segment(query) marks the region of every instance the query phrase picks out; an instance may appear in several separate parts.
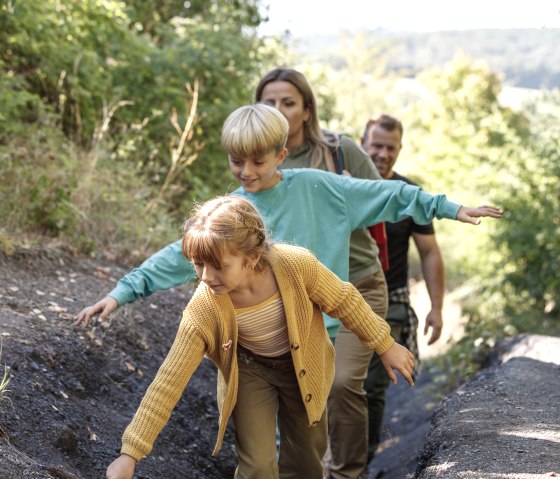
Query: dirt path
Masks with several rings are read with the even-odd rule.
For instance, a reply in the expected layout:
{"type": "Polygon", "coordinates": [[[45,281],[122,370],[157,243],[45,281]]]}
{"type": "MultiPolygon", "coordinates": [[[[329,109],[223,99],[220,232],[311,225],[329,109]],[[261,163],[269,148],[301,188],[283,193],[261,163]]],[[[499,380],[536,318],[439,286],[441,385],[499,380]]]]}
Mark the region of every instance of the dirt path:
{"type": "MultiPolygon", "coordinates": [[[[0,332],[3,348],[0,364],[11,366],[8,400],[0,402],[0,479],[38,478],[89,479],[104,477],[105,468],[118,453],[121,435],[172,342],[182,310],[189,297],[188,288],[158,293],[143,301],[120,309],[109,328],[80,329],[71,326],[71,318],[75,313],[107,292],[128,269],[108,262],[74,257],[61,251],[41,249],[22,251],[10,256],[0,253],[0,332]]],[[[158,477],[208,479],[232,478],[235,465],[232,431],[227,432],[223,450],[217,458],[211,458],[216,433],[217,415],[215,403],[215,368],[206,360],[200,367],[148,458],[139,464],[137,479],[158,477]]],[[[439,410],[440,397],[430,375],[424,371],[413,389],[401,384],[389,388],[382,446],[370,466],[368,478],[403,479],[415,477],[418,457],[424,446],[433,412],[439,410]]],[[[415,303],[421,320],[425,315],[420,304],[415,303]]],[[[448,321],[446,328],[451,334],[455,330],[448,321]]]]}
{"type": "MultiPolygon", "coordinates": [[[[3,344],[1,363],[11,367],[8,399],[0,404],[0,478],[70,478],[97,479],[104,476],[105,467],[118,455],[121,435],[173,340],[182,310],[189,297],[189,290],[182,289],[156,294],[146,300],[119,310],[109,328],[82,329],[70,326],[73,314],[108,291],[125,270],[111,263],[74,258],[58,250],[22,251],[10,257],[0,254],[0,332],[3,344]]],[[[208,361],[203,361],[149,457],[138,464],[137,478],[170,478],[185,477],[214,479],[232,477],[235,464],[232,433],[228,432],[221,454],[216,458],[211,457],[218,421],[215,400],[215,367],[208,361]]]]}
{"type": "MultiPolygon", "coordinates": [[[[106,466],[118,453],[121,434],[166,353],[175,333],[178,320],[190,293],[186,288],[156,294],[146,300],[120,309],[109,328],[80,329],[70,326],[72,315],[111,289],[115,281],[128,270],[108,262],[73,257],[60,251],[43,249],[20,252],[10,257],[0,254],[0,332],[3,342],[2,363],[11,366],[10,400],[1,403],[0,478],[37,477],[78,477],[86,479],[102,477],[106,466]]],[[[227,434],[225,447],[217,458],[210,457],[215,435],[217,416],[215,405],[215,371],[211,363],[203,363],[157,443],[153,453],[138,466],[138,478],[181,477],[176,471],[189,471],[188,477],[209,479],[232,477],[235,464],[232,433],[227,434]]],[[[422,446],[434,404],[428,378],[422,376],[412,390],[402,384],[390,389],[384,432],[386,439],[378,456],[372,464],[370,477],[388,477],[401,478],[414,469],[417,455],[422,446]]]]}
{"type": "MultiPolygon", "coordinates": [[[[431,418],[435,409],[443,398],[441,389],[435,385],[433,379],[434,373],[423,367],[414,387],[410,388],[402,382],[390,386],[387,392],[387,399],[382,432],[382,442],[377,453],[368,470],[368,479],[397,479],[414,478],[418,460],[426,443],[426,439],[431,426],[431,418]]],[[[423,335],[425,318],[430,308],[429,298],[424,282],[411,281],[411,300],[419,319],[419,349],[421,360],[426,360],[444,353],[452,342],[461,337],[464,319],[460,313],[460,308],[456,300],[457,293],[446,295],[443,308],[444,326],[440,339],[432,345],[427,346],[428,336],[423,335]]]]}

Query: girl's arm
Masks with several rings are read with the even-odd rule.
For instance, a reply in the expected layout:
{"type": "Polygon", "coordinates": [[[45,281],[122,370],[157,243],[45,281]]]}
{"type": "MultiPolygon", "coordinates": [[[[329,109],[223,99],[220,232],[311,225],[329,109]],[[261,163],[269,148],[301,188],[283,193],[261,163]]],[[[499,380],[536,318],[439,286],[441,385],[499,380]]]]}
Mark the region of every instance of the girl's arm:
{"type": "Polygon", "coordinates": [[[322,307],[323,311],[332,317],[340,319],[343,324],[356,335],[365,346],[379,354],[382,362],[391,380],[396,383],[397,379],[393,369],[401,373],[409,385],[413,385],[412,373],[414,366],[414,356],[408,349],[395,342],[390,334],[390,326],[385,320],[373,312],[360,293],[351,283],[342,281],[309,252],[309,261],[314,264],[309,265],[310,275],[309,297],[312,301],[322,307]]]}
{"type": "Polygon", "coordinates": [[[188,318],[188,306],[180,325],[177,335],[167,356],[148,389],[133,419],[124,432],[121,453],[139,460],[150,452],[157,437],[167,422],[176,404],[180,398],[192,375],[199,365],[208,349],[208,344],[199,331],[193,327],[188,318]]]}
{"type": "Polygon", "coordinates": [[[121,456],[111,463],[107,469],[106,474],[106,479],[133,479],[136,462],[134,458],[123,453],[121,456]]]}

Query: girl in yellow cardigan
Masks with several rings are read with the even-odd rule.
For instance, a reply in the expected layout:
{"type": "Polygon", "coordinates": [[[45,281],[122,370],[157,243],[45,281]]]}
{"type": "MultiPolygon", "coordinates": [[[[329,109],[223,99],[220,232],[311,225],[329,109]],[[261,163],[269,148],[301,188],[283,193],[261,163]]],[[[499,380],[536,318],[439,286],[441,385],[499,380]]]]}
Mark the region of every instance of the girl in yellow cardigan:
{"type": "Polygon", "coordinates": [[[218,405],[220,412],[219,427],[214,456],[220,450],[228,420],[232,415],[235,427],[238,464],[235,477],[241,479],[322,478],[322,462],[327,442],[325,408],[334,373],[334,349],[326,331],[322,313],[340,319],[346,327],[355,333],[364,345],[378,353],[393,382],[397,381],[394,368],[412,385],[413,356],[408,350],[393,341],[388,324],[373,312],[356,289],[350,283],[342,281],[304,248],[283,244],[271,244],[267,239],[263,222],[253,204],[242,196],[228,195],[215,198],[198,207],[184,225],[183,250],[193,264],[201,282],[185,310],[174,343],[123,436],[121,455],[107,469],[107,479],[133,479],[136,462],[149,453],[157,436],[165,425],[192,375],[206,355],[218,368],[218,405]],[[275,435],[278,420],[280,435],[280,453],[277,461],[275,435]]]}

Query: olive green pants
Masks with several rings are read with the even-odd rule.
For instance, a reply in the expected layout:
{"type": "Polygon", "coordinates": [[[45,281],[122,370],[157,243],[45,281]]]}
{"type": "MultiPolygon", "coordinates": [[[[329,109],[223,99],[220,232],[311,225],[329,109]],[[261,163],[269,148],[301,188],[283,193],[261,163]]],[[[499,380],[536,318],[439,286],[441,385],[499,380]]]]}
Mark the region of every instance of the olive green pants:
{"type": "Polygon", "coordinates": [[[235,475],[235,479],[323,479],[323,459],[327,446],[327,423],[325,414],[316,426],[310,427],[298,384],[290,354],[280,359],[272,359],[256,356],[246,351],[238,352],[239,376],[238,397],[233,413],[236,437],[236,448],[238,459],[238,465],[235,475]],[[276,435],[277,421],[280,438],[279,454],[277,459],[276,435]]]}

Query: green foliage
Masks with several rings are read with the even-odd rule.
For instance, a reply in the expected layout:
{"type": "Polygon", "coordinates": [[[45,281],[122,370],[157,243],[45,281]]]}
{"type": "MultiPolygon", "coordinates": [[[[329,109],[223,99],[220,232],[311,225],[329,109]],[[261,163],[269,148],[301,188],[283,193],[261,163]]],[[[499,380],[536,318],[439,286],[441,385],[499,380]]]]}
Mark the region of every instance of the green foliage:
{"type": "Polygon", "coordinates": [[[45,105],[37,95],[27,91],[24,79],[19,76],[15,76],[13,72],[6,71],[3,61],[0,58],[0,103],[2,107],[0,110],[0,143],[9,135],[17,135],[22,133],[22,124],[34,123],[46,117],[51,113],[49,107],[45,105]]]}
{"type": "Polygon", "coordinates": [[[38,3],[27,0],[6,3],[0,12],[0,32],[1,58],[8,73],[19,76],[24,80],[28,91],[38,96],[58,113],[65,132],[83,142],[91,137],[95,119],[106,95],[110,94],[111,84],[110,68],[106,65],[106,59],[123,57],[132,38],[127,34],[125,17],[117,2],[83,2],[75,1],[61,2],[52,0],[38,3]]]}
{"type": "MultiPolygon", "coordinates": [[[[511,156],[519,145],[523,143],[529,135],[523,115],[502,106],[499,101],[501,84],[497,76],[489,70],[486,64],[459,55],[442,69],[427,70],[418,78],[424,87],[423,100],[409,107],[403,120],[406,125],[404,139],[405,149],[399,162],[398,171],[405,171],[431,193],[444,192],[452,201],[471,206],[493,203],[505,207],[503,203],[497,202],[496,193],[501,189],[502,177],[497,174],[497,166],[503,159],[511,156]]],[[[487,219],[475,228],[469,225],[447,222],[437,223],[437,231],[441,241],[447,268],[459,273],[454,279],[462,281],[486,268],[481,253],[489,249],[489,237],[496,225],[496,221],[487,219]]]]}
{"type": "Polygon", "coordinates": [[[0,7],[0,99],[4,108],[0,114],[0,172],[7,181],[0,186],[2,201],[0,213],[7,234],[45,234],[71,243],[78,249],[91,252],[109,245],[119,252],[144,249],[177,237],[178,225],[194,199],[204,199],[228,189],[231,179],[220,141],[221,126],[226,116],[235,108],[250,101],[257,71],[264,65],[273,63],[279,45],[256,37],[254,28],[261,20],[256,0],[191,1],[161,0],[115,2],[111,1],[47,0],[40,2],[20,0],[4,2],[0,7]],[[171,163],[183,136],[179,170],[171,163]]]}
{"type": "Polygon", "coordinates": [[[320,57],[310,55],[302,59],[298,69],[305,73],[316,94],[321,122],[325,127],[348,133],[359,142],[365,124],[370,117],[382,111],[395,111],[396,105],[403,99],[390,94],[396,78],[385,70],[387,54],[386,45],[369,45],[367,33],[361,32],[354,35],[344,35],[339,43],[331,49],[326,48],[328,58],[334,59],[343,54],[344,62],[338,68],[330,61],[320,61],[320,57]]]}
{"type": "Polygon", "coordinates": [[[12,139],[5,145],[0,145],[0,176],[5,180],[0,183],[0,221],[6,233],[2,242],[6,250],[13,250],[13,238],[17,238],[20,244],[26,236],[30,241],[45,235],[59,240],[77,250],[92,254],[96,251],[109,251],[122,258],[136,258],[144,256],[147,251],[164,243],[178,238],[178,224],[161,208],[156,208],[149,216],[146,212],[146,203],[155,193],[130,171],[118,171],[118,166],[105,151],[97,151],[96,168],[92,169],[93,157],[75,147],[54,129],[50,131],[28,128],[25,137],[12,139]]]}
{"type": "Polygon", "coordinates": [[[506,218],[498,226],[494,239],[501,254],[492,264],[502,267],[500,292],[506,299],[505,309],[508,315],[516,319],[516,325],[522,331],[525,317],[532,315],[539,318],[545,330],[551,328],[560,330],[560,279],[557,274],[560,267],[560,220],[556,213],[560,208],[560,128],[557,120],[560,113],[560,90],[546,96],[542,101],[527,107],[526,114],[531,126],[531,138],[517,150],[518,154],[510,156],[502,162],[500,172],[503,179],[503,186],[498,195],[507,210],[506,218]]]}
{"type": "Polygon", "coordinates": [[[126,11],[134,30],[148,34],[155,38],[159,35],[161,25],[169,23],[174,18],[190,18],[202,21],[212,16],[218,25],[225,23],[237,25],[239,32],[243,26],[256,27],[261,23],[262,19],[259,12],[259,2],[255,0],[222,0],[209,2],[208,0],[194,0],[186,2],[182,0],[126,0],[126,11]]]}
{"type": "MultiPolygon", "coordinates": [[[[251,29],[261,21],[255,0],[214,2],[206,1],[191,2],[189,9],[181,2],[164,0],[147,2],[93,2],[48,0],[39,3],[21,0],[3,6],[0,12],[0,39],[4,76],[15,78],[9,86],[12,91],[25,91],[30,97],[10,95],[13,100],[9,115],[14,116],[22,102],[38,98],[55,113],[65,134],[87,149],[94,149],[102,134],[106,146],[129,168],[133,168],[154,184],[162,182],[169,165],[170,152],[179,139],[169,119],[175,110],[181,119],[189,109],[192,98],[192,86],[197,78],[200,84],[196,122],[189,140],[188,155],[200,153],[204,146],[205,164],[177,179],[182,199],[200,196],[199,192],[189,187],[193,176],[202,176],[210,191],[223,191],[226,165],[219,141],[222,122],[231,110],[251,99],[253,77],[263,62],[274,55],[251,29]]],[[[170,210],[179,209],[181,200],[171,198],[170,210]]]]}

